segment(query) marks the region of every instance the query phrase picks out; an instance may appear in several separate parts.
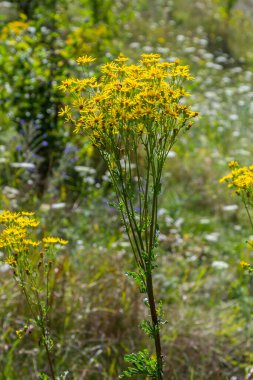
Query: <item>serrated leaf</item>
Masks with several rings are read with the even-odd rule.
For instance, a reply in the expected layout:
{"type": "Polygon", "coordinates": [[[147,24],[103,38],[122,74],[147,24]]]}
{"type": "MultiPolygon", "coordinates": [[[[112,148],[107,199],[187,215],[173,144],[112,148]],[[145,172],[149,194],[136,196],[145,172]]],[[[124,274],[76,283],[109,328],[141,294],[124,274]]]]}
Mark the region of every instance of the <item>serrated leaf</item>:
{"type": "Polygon", "coordinates": [[[141,293],[146,293],[146,290],[145,277],[144,273],[140,270],[139,272],[129,272],[131,271],[126,272],[126,275],[130,277],[135,281],[138,286],[141,293]]]}
{"type": "Polygon", "coordinates": [[[151,358],[150,354],[149,354],[148,350],[144,350],[142,351],[137,353],[133,353],[128,355],[125,355],[125,361],[132,364],[132,367],[128,367],[127,370],[123,371],[122,375],[120,375],[119,379],[129,378],[133,377],[133,376],[142,374],[151,377],[152,379],[156,379],[157,377],[157,363],[155,359],[151,358]]]}

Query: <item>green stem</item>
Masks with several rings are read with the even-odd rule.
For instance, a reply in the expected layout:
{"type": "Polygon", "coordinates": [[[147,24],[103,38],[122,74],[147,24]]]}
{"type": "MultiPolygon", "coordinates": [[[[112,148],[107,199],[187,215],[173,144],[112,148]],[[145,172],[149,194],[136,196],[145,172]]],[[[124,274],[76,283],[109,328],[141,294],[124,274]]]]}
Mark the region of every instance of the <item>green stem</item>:
{"type": "Polygon", "coordinates": [[[128,229],[128,225],[129,222],[130,230],[131,230],[135,246],[138,254],[138,259],[134,248],[133,251],[137,262],[143,269],[144,265],[143,259],[141,255],[141,251],[137,240],[135,232],[136,232],[134,226],[133,228],[131,214],[129,210],[128,205],[127,198],[125,194],[125,190],[122,182],[121,180],[122,191],[120,191],[117,181],[114,177],[114,175],[111,169],[108,161],[106,161],[108,165],[108,169],[113,182],[113,184],[118,200],[122,199],[126,209],[127,219],[128,217],[128,223],[125,218],[124,211],[121,211],[121,213],[127,232],[132,248],[133,248],[132,240],[130,237],[128,229]]]}
{"type": "Polygon", "coordinates": [[[157,379],[159,380],[163,380],[163,360],[161,346],[160,335],[157,311],[154,298],[153,287],[152,273],[150,269],[146,274],[146,278],[147,292],[150,310],[151,313],[152,325],[154,333],[154,339],[156,351],[157,365],[157,379]]]}
{"type": "Polygon", "coordinates": [[[43,337],[43,341],[46,352],[50,370],[51,374],[53,380],[56,380],[55,373],[51,356],[50,351],[48,345],[48,330],[47,321],[44,317],[43,309],[42,308],[38,291],[36,289],[35,293],[36,295],[39,308],[40,318],[40,326],[42,333],[43,337]],[[44,323],[45,321],[45,325],[44,323]]]}
{"type": "MultiPolygon", "coordinates": [[[[42,311],[40,302],[38,292],[35,292],[37,299],[39,303],[39,310],[41,321],[40,325],[39,323],[39,329],[40,327],[43,337],[45,350],[46,350],[47,357],[52,378],[54,380],[56,380],[55,373],[53,366],[52,360],[48,346],[47,341],[47,333],[44,326],[43,321],[43,313],[42,311]]],[[[37,323],[37,317],[34,312],[31,305],[29,297],[23,284],[22,289],[24,294],[31,313],[36,323],[37,323]]]]}
{"type": "Polygon", "coordinates": [[[249,218],[252,229],[253,229],[253,222],[249,211],[248,207],[246,203],[246,201],[243,201],[247,214],[249,218]]]}
{"type": "Polygon", "coordinates": [[[47,339],[46,335],[43,336],[44,340],[44,345],[47,355],[49,365],[51,374],[53,380],[56,380],[54,369],[51,356],[46,339],[47,339]]]}

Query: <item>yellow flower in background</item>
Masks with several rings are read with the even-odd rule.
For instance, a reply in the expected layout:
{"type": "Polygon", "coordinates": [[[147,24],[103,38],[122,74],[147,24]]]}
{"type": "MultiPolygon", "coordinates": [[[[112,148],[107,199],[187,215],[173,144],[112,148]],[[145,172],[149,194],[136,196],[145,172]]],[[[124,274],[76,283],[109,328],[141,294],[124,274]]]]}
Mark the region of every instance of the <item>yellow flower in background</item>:
{"type": "Polygon", "coordinates": [[[24,330],[16,330],[16,334],[19,339],[23,339],[22,338],[24,334],[24,330]]]}
{"type": "Polygon", "coordinates": [[[2,29],[1,36],[3,39],[7,37],[8,35],[8,34],[12,33],[16,35],[18,35],[24,31],[29,27],[29,23],[22,21],[13,21],[11,22],[10,22],[2,29]]]}
{"type": "Polygon", "coordinates": [[[240,264],[241,267],[244,268],[249,268],[250,266],[250,264],[244,261],[241,261],[240,264]]]}
{"type": "Polygon", "coordinates": [[[248,199],[248,201],[253,200],[253,165],[249,166],[241,167],[239,165],[236,161],[232,161],[227,165],[231,168],[231,172],[225,176],[220,179],[220,182],[227,182],[229,188],[231,188],[235,190],[236,194],[241,195],[246,195],[248,199]]]}

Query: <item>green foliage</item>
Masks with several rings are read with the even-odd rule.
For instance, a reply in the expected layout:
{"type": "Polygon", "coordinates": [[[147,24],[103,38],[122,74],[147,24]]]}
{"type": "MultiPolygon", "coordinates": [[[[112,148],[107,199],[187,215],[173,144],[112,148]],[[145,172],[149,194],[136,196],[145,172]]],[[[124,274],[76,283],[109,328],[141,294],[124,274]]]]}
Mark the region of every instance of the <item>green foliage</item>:
{"type": "Polygon", "coordinates": [[[154,380],[159,378],[157,375],[157,363],[156,359],[152,358],[149,353],[147,349],[143,351],[135,354],[130,354],[125,356],[125,361],[131,364],[133,366],[131,367],[130,367],[122,373],[119,378],[121,379],[126,378],[131,378],[136,376],[137,375],[145,375],[154,380]]]}
{"type": "Polygon", "coordinates": [[[142,293],[146,293],[147,290],[145,282],[145,274],[143,270],[141,269],[139,269],[139,272],[126,272],[126,275],[132,278],[136,283],[139,288],[141,294],[142,293]]]}

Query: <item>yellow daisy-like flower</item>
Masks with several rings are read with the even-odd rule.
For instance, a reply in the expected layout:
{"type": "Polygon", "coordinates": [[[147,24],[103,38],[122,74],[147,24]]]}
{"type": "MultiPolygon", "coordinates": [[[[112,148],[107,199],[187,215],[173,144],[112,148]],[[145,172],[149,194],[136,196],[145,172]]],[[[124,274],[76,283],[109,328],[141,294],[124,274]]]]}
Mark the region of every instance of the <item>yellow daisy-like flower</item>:
{"type": "Polygon", "coordinates": [[[95,61],[96,59],[92,57],[85,55],[86,56],[82,56],[76,59],[76,61],[79,65],[88,64],[95,61]]]}
{"type": "Polygon", "coordinates": [[[60,116],[67,116],[70,112],[71,110],[69,106],[66,106],[62,108],[58,114],[60,116]]]}
{"type": "Polygon", "coordinates": [[[125,54],[121,53],[120,53],[118,57],[118,58],[115,59],[115,62],[122,63],[126,62],[127,60],[128,62],[128,58],[123,55],[125,54]]]}
{"type": "Polygon", "coordinates": [[[68,244],[68,241],[60,238],[58,237],[54,237],[50,236],[52,237],[45,237],[41,240],[46,244],[59,244],[64,245],[68,244]]]}

